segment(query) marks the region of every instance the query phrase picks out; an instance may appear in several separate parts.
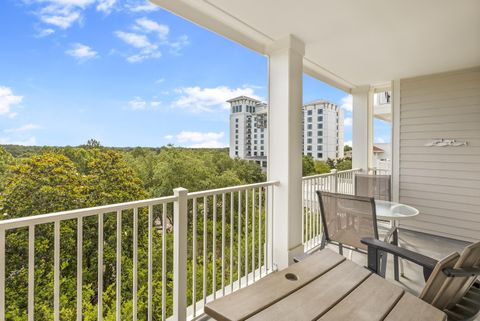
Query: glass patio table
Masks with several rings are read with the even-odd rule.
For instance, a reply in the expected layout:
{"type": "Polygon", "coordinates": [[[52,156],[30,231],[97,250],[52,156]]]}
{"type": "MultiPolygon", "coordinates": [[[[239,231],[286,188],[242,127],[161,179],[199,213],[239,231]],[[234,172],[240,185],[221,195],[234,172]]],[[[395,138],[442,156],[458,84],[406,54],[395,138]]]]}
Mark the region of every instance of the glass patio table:
{"type": "MultiPolygon", "coordinates": [[[[403,219],[409,219],[414,217],[419,214],[419,210],[411,206],[403,204],[396,202],[380,200],[375,200],[376,214],[378,220],[385,221],[389,221],[390,224],[389,229],[383,240],[387,242],[393,237],[392,244],[398,245],[398,230],[399,222],[403,219]]],[[[399,281],[399,261],[397,256],[394,256],[394,270],[395,280],[399,281]]],[[[400,264],[400,272],[402,276],[404,275],[403,264],[400,264]]],[[[386,264],[386,259],[383,263],[386,264]]]]}

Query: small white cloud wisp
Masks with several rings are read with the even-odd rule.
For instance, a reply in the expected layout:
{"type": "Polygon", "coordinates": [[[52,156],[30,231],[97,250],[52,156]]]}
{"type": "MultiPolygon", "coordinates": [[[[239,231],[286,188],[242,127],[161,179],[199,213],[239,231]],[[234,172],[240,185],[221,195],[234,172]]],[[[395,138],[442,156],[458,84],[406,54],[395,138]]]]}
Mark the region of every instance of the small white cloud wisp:
{"type": "Polygon", "coordinates": [[[14,94],[12,89],[8,87],[4,86],[0,86],[0,116],[5,115],[3,116],[13,117],[17,114],[11,110],[13,107],[19,105],[23,100],[23,96],[17,95],[14,94]]]}

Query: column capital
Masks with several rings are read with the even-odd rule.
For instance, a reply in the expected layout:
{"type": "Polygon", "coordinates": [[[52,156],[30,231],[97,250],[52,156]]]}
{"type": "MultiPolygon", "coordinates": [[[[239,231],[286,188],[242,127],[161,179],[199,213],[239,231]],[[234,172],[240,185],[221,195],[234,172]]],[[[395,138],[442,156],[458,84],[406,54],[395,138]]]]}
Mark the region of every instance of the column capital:
{"type": "Polygon", "coordinates": [[[269,56],[274,53],[279,52],[290,50],[294,51],[304,57],[305,51],[305,43],[294,35],[289,34],[287,36],[277,39],[272,43],[266,47],[266,52],[269,56]]]}
{"type": "Polygon", "coordinates": [[[360,85],[362,86],[357,86],[353,88],[352,88],[350,93],[353,95],[358,94],[366,94],[374,90],[374,89],[372,86],[368,85],[360,85]]]}

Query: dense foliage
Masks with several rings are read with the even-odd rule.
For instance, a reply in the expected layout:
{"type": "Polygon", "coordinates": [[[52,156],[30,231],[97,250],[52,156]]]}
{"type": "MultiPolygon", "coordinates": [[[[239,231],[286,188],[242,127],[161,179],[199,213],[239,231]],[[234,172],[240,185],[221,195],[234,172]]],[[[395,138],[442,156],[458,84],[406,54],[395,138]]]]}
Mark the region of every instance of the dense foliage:
{"type": "MultiPolygon", "coordinates": [[[[226,150],[203,149],[187,149],[170,147],[158,149],[141,148],[125,149],[105,148],[93,140],[80,147],[33,147],[7,146],[15,156],[0,147],[0,219],[7,219],[169,195],[173,194],[172,189],[181,186],[193,191],[264,181],[266,176],[255,163],[231,159],[226,150]]],[[[25,320],[27,312],[28,268],[28,228],[7,231],[6,262],[6,320],[25,320]]],[[[43,224],[35,226],[35,320],[53,320],[53,264],[54,224],[43,224]]],[[[76,262],[77,220],[68,220],[60,222],[61,247],[61,319],[73,321],[76,309],[76,262]]],[[[97,281],[98,217],[83,218],[83,299],[82,308],[85,320],[96,320],[98,298],[97,291],[97,281]]],[[[114,320],[115,313],[116,247],[116,214],[104,214],[104,284],[103,303],[105,320],[114,320]]],[[[121,215],[122,225],[122,320],[131,319],[132,307],[133,258],[132,235],[132,211],[123,211],[121,215]]],[[[138,319],[144,319],[147,311],[147,259],[148,229],[146,209],[140,209],[138,215],[139,219],[138,252],[138,319]]],[[[161,233],[153,233],[153,261],[156,267],[161,264],[162,252],[162,239],[165,238],[166,262],[166,316],[170,315],[172,308],[172,293],[173,237],[171,231],[167,230],[164,237],[161,233]]],[[[204,227],[206,236],[211,241],[213,234],[221,242],[221,222],[213,217],[213,198],[208,198],[208,214],[205,221],[200,216],[197,221],[198,243],[203,242],[204,227]]],[[[156,319],[161,315],[162,299],[161,295],[162,281],[161,269],[155,268],[153,272],[152,284],[154,288],[153,303],[154,315],[156,319]]],[[[202,279],[203,256],[208,255],[207,284],[212,286],[212,247],[208,244],[205,255],[201,248],[196,252],[198,281],[202,279]]],[[[251,242],[239,242],[246,230],[242,229],[231,238],[243,252],[253,247],[251,242]]],[[[238,200],[227,198],[227,208],[233,203],[235,210],[243,213],[246,204],[238,204],[238,200]]],[[[189,285],[192,281],[193,254],[190,250],[188,259],[189,285]]],[[[168,206],[165,225],[171,224],[172,208],[168,206]]],[[[233,227],[227,221],[225,237],[229,240],[233,227]]],[[[202,289],[198,285],[196,295],[197,301],[202,295],[202,289]]],[[[161,209],[154,207],[154,217],[160,217],[161,209]]],[[[221,281],[218,267],[216,279],[218,289],[221,281]]],[[[250,217],[246,224],[249,228],[253,223],[250,217]]],[[[236,254],[231,264],[237,266],[236,254]]],[[[188,299],[191,304],[192,294],[189,289],[188,299]]],[[[189,233],[189,245],[194,237],[189,233]]],[[[216,265],[221,253],[216,253],[216,265]]],[[[253,244],[256,252],[259,244],[253,244]]],[[[237,276],[237,269],[231,275],[237,276]]],[[[231,257],[227,248],[226,256],[231,257]]]]}

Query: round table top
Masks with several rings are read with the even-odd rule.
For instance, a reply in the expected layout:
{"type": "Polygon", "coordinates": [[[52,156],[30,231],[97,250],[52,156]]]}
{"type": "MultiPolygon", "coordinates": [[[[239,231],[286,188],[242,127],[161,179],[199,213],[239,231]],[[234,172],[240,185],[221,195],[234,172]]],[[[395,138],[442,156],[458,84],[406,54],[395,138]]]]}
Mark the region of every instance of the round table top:
{"type": "Polygon", "coordinates": [[[377,218],[389,220],[397,220],[414,217],[420,213],[416,208],[403,204],[395,202],[379,200],[375,200],[377,218]]]}

